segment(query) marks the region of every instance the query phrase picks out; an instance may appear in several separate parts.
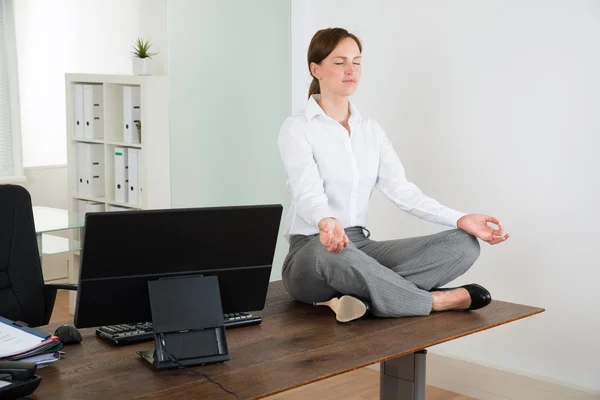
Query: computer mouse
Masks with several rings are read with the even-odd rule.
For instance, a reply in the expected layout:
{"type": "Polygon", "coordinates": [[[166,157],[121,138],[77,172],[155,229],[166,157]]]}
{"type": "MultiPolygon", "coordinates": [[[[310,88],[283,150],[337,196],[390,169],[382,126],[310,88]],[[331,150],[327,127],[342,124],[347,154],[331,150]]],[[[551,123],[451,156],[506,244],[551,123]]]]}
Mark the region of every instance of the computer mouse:
{"type": "Polygon", "coordinates": [[[79,343],[82,341],[82,337],[79,331],[75,327],[68,325],[63,325],[58,327],[54,333],[64,345],[79,343]]]}

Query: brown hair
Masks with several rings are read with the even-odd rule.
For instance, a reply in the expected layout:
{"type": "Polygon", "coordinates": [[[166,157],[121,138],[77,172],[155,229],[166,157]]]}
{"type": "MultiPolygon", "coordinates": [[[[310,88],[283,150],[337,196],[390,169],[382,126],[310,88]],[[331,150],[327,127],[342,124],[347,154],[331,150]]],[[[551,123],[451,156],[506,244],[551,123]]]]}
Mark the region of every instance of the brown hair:
{"type": "MultiPolygon", "coordinates": [[[[360,40],[353,34],[342,28],[329,28],[327,29],[322,29],[316,32],[310,43],[307,56],[309,71],[311,63],[319,64],[333,51],[340,41],[346,38],[352,38],[357,44],[361,53],[362,53],[362,46],[360,40]]],[[[310,85],[308,96],[309,99],[314,94],[320,94],[320,87],[319,80],[313,76],[313,79],[310,85]]]]}

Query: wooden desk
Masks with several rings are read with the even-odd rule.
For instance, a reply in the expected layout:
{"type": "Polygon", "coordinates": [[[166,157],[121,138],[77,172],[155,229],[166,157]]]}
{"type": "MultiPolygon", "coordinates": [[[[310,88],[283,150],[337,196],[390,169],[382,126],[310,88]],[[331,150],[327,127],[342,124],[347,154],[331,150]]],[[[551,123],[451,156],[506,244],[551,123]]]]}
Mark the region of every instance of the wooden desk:
{"type": "MultiPolygon", "coordinates": [[[[224,363],[192,368],[206,374],[243,399],[261,398],[379,362],[382,362],[382,399],[409,398],[400,396],[403,390],[410,390],[414,399],[419,399],[420,384],[424,387],[424,369],[417,370],[416,383],[399,379],[395,373],[413,367],[413,354],[428,347],[543,312],[543,309],[497,301],[484,309],[473,312],[456,312],[434,313],[426,317],[395,319],[365,319],[346,324],[338,324],[330,308],[304,305],[294,301],[285,291],[280,281],[270,285],[266,308],[258,314],[264,319],[261,325],[230,330],[226,333],[231,360],[224,363]]],[[[95,337],[95,329],[82,329],[83,344],[66,346],[64,359],[50,367],[39,370],[42,382],[32,399],[79,399],[83,398],[122,399],[231,399],[235,398],[193,371],[179,370],[157,371],[134,352],[153,348],[152,342],[117,348],[95,337]]],[[[41,328],[47,332],[53,332],[55,325],[41,328]]],[[[424,357],[417,354],[417,368],[424,357]]]]}

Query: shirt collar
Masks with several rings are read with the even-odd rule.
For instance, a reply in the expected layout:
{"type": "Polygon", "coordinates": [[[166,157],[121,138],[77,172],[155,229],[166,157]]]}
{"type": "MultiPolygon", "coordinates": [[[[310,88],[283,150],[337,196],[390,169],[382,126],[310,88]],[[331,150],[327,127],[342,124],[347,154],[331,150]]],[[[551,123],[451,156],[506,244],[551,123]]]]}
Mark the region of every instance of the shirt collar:
{"type": "MultiPolygon", "coordinates": [[[[307,120],[309,121],[313,118],[318,115],[326,115],[323,110],[317,102],[321,96],[318,94],[313,94],[308,100],[305,111],[307,120]]],[[[350,108],[350,114],[349,123],[360,123],[362,119],[360,114],[356,106],[349,100],[350,108]]]]}

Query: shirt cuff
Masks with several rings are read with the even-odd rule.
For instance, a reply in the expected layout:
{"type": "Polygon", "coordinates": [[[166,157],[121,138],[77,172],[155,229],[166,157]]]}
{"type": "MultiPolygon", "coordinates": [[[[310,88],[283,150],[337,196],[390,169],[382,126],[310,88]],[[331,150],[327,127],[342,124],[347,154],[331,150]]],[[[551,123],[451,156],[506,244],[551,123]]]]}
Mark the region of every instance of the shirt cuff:
{"type": "Polygon", "coordinates": [[[313,222],[314,226],[318,227],[320,220],[324,218],[329,218],[327,217],[338,219],[331,212],[329,206],[321,206],[317,208],[313,214],[313,222]]]}
{"type": "Polygon", "coordinates": [[[448,208],[447,208],[439,214],[436,219],[436,222],[439,224],[455,228],[459,228],[458,227],[457,223],[460,218],[468,214],[448,208]]]}

